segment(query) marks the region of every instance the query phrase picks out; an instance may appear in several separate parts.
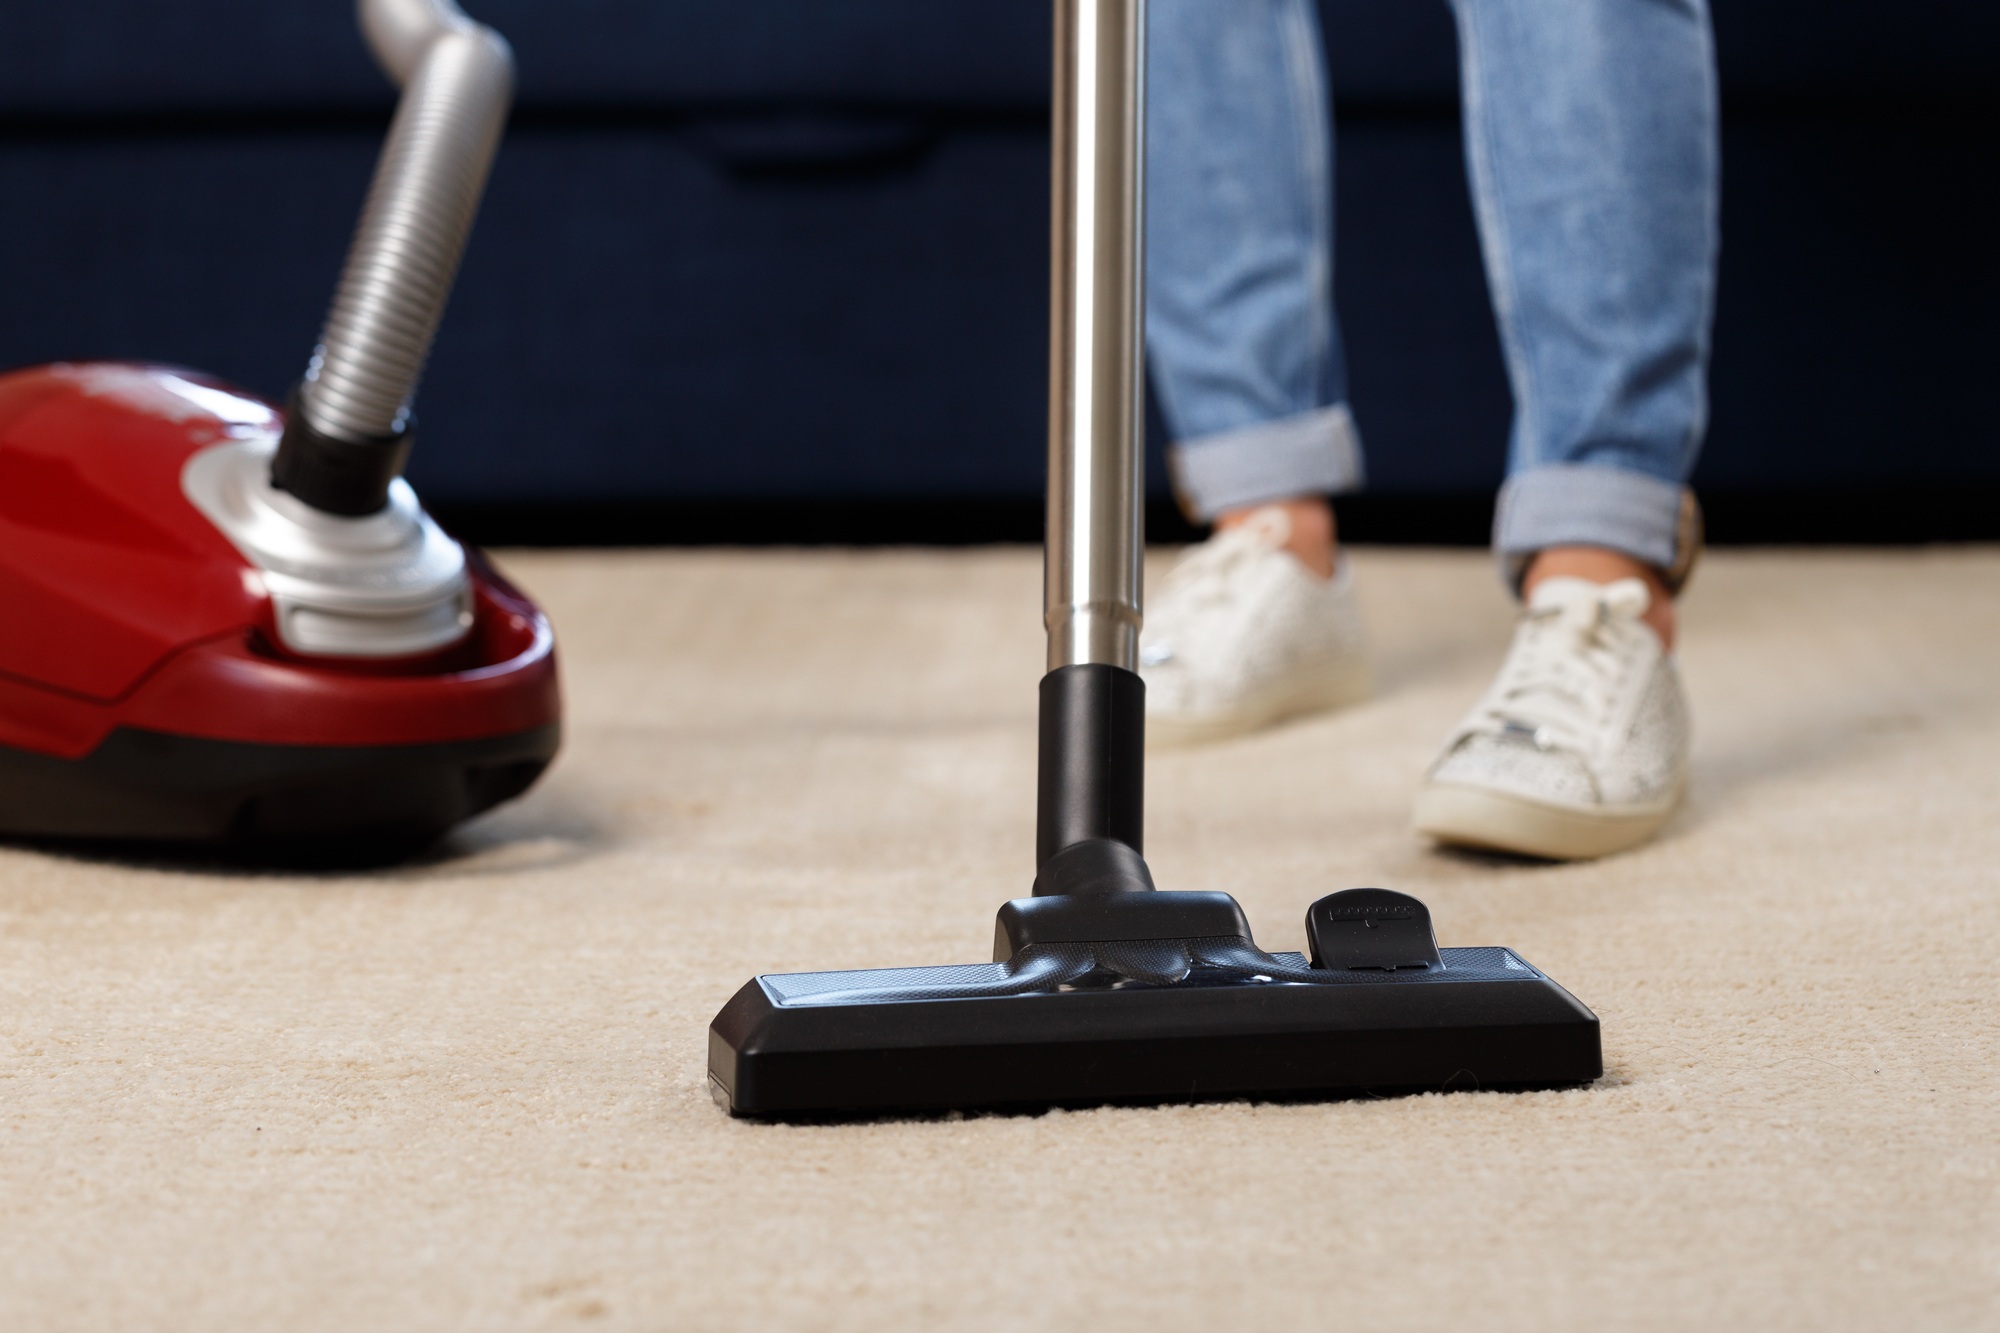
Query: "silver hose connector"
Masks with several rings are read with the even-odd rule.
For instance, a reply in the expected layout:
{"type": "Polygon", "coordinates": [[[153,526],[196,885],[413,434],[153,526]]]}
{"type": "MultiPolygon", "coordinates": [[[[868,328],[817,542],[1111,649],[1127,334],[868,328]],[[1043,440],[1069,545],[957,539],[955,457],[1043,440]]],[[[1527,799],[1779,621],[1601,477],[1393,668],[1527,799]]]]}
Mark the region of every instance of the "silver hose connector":
{"type": "Polygon", "coordinates": [[[378,512],[407,452],[410,408],[461,260],[511,102],[514,66],[509,46],[496,32],[471,20],[450,0],[359,0],[359,19],[380,64],[404,89],[320,340],[295,398],[292,426],[273,466],[276,483],[319,509],[350,515],[378,512]]]}

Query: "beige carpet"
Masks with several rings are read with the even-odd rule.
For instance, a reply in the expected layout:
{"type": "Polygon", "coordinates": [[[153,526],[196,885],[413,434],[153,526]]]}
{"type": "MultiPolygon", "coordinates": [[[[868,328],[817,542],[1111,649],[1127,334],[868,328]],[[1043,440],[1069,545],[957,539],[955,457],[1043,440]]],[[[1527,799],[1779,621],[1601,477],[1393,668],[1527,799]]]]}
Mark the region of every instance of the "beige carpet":
{"type": "Polygon", "coordinates": [[[1684,660],[1700,727],[1692,803],[1656,847],[1596,865],[1551,868],[1433,853],[1403,827],[1414,775],[1500,657],[1509,614],[1481,557],[1369,552],[1360,561],[1383,687],[1368,707],[1210,751],[1155,756],[1149,850],[1162,887],[1220,887],[1240,895],[1267,947],[1300,948],[1306,902],[1337,887],[1383,883],[1427,898],[1446,944],[1508,943],[1549,970],[1603,1017],[1609,1075],[1588,1091],[1275,1106],[1242,1103],[806,1128],[731,1123],[704,1089],[704,1031],[711,1014],[752,971],[981,960],[997,903],[1030,883],[1032,705],[1040,655],[1037,555],[1015,550],[961,554],[520,554],[504,561],[552,609],[562,637],[572,722],[566,757],[531,797],[474,825],[428,863],[372,876],[261,876],[0,848],[0,1327],[11,1329],[1059,1329],[2000,1328],[2000,552],[1716,555],[1686,603],[1684,660]]]}

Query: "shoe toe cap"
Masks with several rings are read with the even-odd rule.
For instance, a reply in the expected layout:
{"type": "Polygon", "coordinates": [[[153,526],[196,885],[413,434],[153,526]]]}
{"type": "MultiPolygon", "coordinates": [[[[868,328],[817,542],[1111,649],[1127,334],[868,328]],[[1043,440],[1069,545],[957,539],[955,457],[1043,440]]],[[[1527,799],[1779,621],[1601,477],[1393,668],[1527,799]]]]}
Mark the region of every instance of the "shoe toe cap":
{"type": "Polygon", "coordinates": [[[1536,801],[1581,807],[1595,806],[1602,800],[1598,785],[1582,757],[1564,750],[1548,749],[1495,736],[1476,734],[1462,738],[1435,766],[1430,776],[1432,782],[1498,790],[1536,801]]]}

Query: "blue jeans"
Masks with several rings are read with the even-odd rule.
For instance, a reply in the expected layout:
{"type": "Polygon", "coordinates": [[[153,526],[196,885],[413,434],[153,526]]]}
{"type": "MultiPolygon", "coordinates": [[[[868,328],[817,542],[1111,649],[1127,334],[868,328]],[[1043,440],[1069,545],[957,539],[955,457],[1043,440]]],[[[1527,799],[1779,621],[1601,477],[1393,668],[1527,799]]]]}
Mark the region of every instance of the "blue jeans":
{"type": "MultiPolygon", "coordinates": [[[[1508,472],[1496,519],[1495,548],[1514,565],[1549,545],[1608,546],[1670,571],[1684,568],[1698,539],[1686,485],[1706,424],[1706,372],[1718,242],[1717,93],[1706,0],[1451,0],[1459,27],[1467,163],[1492,297],[1515,403],[1508,472]]],[[[1177,440],[1170,455],[1178,494],[1198,517],[1287,496],[1334,493],[1359,487],[1364,474],[1332,300],[1332,192],[1328,94],[1313,0],[1151,0],[1149,47],[1147,337],[1155,385],[1177,440]]]]}

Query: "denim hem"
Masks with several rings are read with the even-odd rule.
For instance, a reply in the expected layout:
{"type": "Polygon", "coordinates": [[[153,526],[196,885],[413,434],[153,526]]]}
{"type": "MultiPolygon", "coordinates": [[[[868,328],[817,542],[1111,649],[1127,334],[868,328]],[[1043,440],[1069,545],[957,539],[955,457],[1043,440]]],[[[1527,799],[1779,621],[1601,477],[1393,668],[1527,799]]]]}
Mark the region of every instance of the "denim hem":
{"type": "Polygon", "coordinates": [[[1690,570],[1701,545],[1699,510],[1686,486],[1630,469],[1584,464],[1552,464],[1533,468],[1511,477],[1501,489],[1495,517],[1493,542],[1506,582],[1518,590],[1530,556],[1548,547],[1569,545],[1594,546],[1617,551],[1663,570],[1670,587],[1678,588],[1690,570]]]}
{"type": "Polygon", "coordinates": [[[1183,509],[1196,521],[1209,522],[1222,512],[1268,501],[1357,490],[1364,475],[1360,437],[1348,407],[1336,405],[1311,412],[1178,443],[1169,450],[1168,463],[1174,488],[1183,509]]]}

